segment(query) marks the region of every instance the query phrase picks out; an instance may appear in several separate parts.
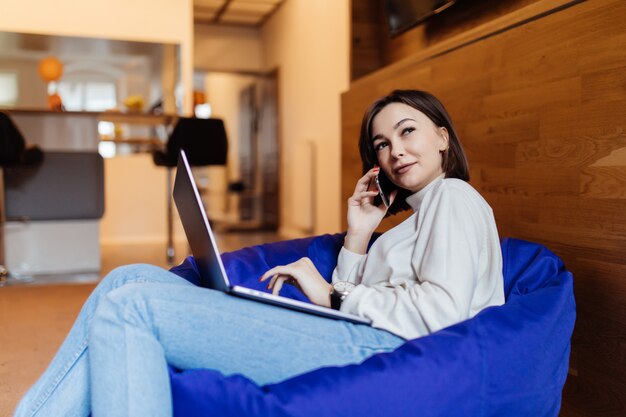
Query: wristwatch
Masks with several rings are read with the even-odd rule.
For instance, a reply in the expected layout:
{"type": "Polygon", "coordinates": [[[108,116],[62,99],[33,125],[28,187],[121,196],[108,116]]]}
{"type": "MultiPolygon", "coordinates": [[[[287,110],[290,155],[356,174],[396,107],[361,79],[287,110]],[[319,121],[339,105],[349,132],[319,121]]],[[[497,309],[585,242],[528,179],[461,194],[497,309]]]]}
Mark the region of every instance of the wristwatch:
{"type": "Polygon", "coordinates": [[[356,286],[352,283],[347,281],[338,281],[332,284],[332,288],[330,294],[330,304],[332,309],[339,310],[343,301],[348,295],[356,286]]]}

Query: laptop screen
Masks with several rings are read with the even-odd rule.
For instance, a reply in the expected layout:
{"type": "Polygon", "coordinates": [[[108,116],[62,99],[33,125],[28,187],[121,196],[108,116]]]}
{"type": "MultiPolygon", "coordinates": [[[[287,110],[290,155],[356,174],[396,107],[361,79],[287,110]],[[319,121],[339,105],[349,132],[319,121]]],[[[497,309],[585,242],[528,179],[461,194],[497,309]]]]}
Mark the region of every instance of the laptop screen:
{"type": "Polygon", "coordinates": [[[201,286],[225,292],[229,291],[229,284],[208,218],[193,177],[185,152],[181,150],[179,157],[173,192],[173,197],[189,244],[201,276],[200,282],[201,286]]]}

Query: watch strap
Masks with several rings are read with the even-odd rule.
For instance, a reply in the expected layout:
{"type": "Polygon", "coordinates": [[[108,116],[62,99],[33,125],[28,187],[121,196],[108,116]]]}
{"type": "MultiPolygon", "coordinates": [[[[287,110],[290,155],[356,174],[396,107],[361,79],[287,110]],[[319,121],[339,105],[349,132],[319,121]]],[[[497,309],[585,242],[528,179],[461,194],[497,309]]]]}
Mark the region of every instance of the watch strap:
{"type": "Polygon", "coordinates": [[[332,287],[330,294],[330,304],[332,309],[336,310],[340,310],[340,309],[343,299],[342,295],[339,293],[333,288],[332,287]]]}

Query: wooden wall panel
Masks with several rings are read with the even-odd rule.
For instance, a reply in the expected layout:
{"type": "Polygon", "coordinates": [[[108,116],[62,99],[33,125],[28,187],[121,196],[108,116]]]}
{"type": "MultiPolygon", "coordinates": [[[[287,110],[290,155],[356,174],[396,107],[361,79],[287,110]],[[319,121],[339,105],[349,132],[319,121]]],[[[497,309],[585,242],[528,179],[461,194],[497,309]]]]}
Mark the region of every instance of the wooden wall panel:
{"type": "Polygon", "coordinates": [[[468,31],[498,17],[512,13],[519,9],[542,0],[509,0],[496,2],[489,0],[460,1],[440,14],[432,17],[425,22],[395,37],[391,38],[389,34],[384,4],[384,0],[351,0],[351,79],[355,80],[387,65],[402,59],[408,54],[431,47],[454,36],[468,31]]]}
{"type": "MultiPolygon", "coordinates": [[[[393,38],[388,36],[383,39],[384,64],[390,64],[403,58],[414,51],[424,49],[497,18],[514,12],[519,9],[542,0],[508,0],[504,1],[478,0],[465,1],[461,0],[439,14],[431,17],[423,23],[393,38]]],[[[382,19],[386,17],[381,14],[382,19]]]]}
{"type": "Polygon", "coordinates": [[[383,66],[383,52],[384,34],[386,30],[381,19],[382,3],[378,0],[351,0],[351,80],[357,79],[383,66]]]}
{"type": "MultiPolygon", "coordinates": [[[[362,113],[373,100],[395,88],[416,88],[431,91],[443,101],[451,114],[469,158],[473,184],[493,207],[501,237],[510,236],[542,243],[559,255],[574,274],[578,318],[573,338],[570,375],[566,384],[561,416],[626,416],[626,23],[626,2],[619,0],[572,1],[540,0],[519,11],[519,16],[507,16],[498,29],[498,22],[490,22],[468,34],[420,51],[353,83],[350,90],[342,96],[342,194],[344,205],[360,175],[357,141],[362,113]],[[535,18],[521,14],[537,10],[535,18]],[[516,18],[523,23],[510,25],[516,18]]],[[[380,229],[385,230],[401,221],[406,215],[385,220],[380,229]]]]}

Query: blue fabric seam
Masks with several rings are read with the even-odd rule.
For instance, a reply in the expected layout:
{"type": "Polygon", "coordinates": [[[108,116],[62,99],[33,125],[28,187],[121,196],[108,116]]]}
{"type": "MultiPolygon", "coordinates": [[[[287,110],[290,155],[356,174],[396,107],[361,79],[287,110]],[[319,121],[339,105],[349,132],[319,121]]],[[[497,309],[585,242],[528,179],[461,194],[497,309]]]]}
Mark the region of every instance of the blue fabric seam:
{"type": "Polygon", "coordinates": [[[478,343],[480,355],[481,373],[481,387],[480,406],[479,408],[481,415],[485,416],[488,415],[487,412],[488,405],[487,398],[487,385],[486,381],[488,380],[487,375],[488,374],[485,348],[483,340],[484,327],[482,323],[478,323],[478,327],[480,335],[478,338],[478,343]]]}

